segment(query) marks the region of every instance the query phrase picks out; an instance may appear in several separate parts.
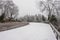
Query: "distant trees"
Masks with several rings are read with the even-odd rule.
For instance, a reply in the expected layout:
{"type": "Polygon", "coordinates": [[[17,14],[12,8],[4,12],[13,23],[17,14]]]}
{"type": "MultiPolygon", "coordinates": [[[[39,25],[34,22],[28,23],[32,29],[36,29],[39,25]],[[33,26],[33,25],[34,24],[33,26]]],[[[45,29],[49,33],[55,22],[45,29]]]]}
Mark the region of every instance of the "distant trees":
{"type": "Polygon", "coordinates": [[[46,19],[43,15],[39,14],[37,15],[32,15],[34,16],[27,15],[23,17],[22,17],[19,19],[22,23],[22,21],[29,22],[41,22],[46,21],[46,19]]]}
{"type": "Polygon", "coordinates": [[[8,0],[4,1],[5,0],[0,0],[0,10],[3,10],[1,12],[1,16],[4,12],[5,15],[4,16],[5,21],[7,18],[9,21],[14,18],[17,17],[18,13],[18,7],[14,4],[12,0],[8,0]]]}

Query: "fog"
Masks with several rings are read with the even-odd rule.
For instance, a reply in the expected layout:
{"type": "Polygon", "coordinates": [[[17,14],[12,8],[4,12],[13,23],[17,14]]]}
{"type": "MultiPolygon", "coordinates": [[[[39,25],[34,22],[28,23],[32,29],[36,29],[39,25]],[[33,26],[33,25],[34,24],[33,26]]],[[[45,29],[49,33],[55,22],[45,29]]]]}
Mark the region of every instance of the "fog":
{"type": "MultiPolygon", "coordinates": [[[[18,6],[19,10],[19,17],[27,15],[33,15],[38,14],[42,14],[44,13],[40,13],[40,11],[37,7],[37,2],[41,1],[39,0],[13,0],[16,5],[18,6]]],[[[44,15],[45,15],[46,14],[44,14],[44,15]]]]}

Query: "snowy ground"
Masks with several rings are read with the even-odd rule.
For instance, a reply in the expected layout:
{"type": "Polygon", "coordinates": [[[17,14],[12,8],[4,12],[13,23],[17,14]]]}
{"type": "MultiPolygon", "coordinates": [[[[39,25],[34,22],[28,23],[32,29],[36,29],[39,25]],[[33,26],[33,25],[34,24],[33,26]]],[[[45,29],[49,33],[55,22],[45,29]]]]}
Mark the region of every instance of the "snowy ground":
{"type": "Polygon", "coordinates": [[[22,27],[11,30],[6,31],[2,32],[0,32],[0,40],[56,40],[55,36],[49,24],[41,23],[30,23],[29,25],[22,27]]]}

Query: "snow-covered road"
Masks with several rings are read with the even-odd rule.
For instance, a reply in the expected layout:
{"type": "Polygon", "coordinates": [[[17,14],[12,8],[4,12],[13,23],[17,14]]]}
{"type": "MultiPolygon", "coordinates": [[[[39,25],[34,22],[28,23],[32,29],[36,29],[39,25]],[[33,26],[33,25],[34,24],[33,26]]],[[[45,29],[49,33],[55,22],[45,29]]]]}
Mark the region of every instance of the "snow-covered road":
{"type": "Polygon", "coordinates": [[[49,24],[41,23],[30,23],[30,24],[23,27],[18,28],[6,31],[2,32],[0,32],[0,40],[56,40],[55,36],[49,24]]]}

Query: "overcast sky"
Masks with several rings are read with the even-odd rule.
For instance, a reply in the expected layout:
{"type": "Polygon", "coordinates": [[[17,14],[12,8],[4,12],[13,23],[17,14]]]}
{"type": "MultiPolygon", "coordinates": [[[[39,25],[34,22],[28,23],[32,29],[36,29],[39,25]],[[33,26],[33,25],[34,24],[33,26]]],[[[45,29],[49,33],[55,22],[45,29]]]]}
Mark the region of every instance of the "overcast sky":
{"type": "Polygon", "coordinates": [[[15,4],[19,7],[19,16],[31,15],[40,14],[41,14],[39,9],[37,7],[36,1],[37,2],[41,1],[39,0],[13,0],[15,4]]]}

